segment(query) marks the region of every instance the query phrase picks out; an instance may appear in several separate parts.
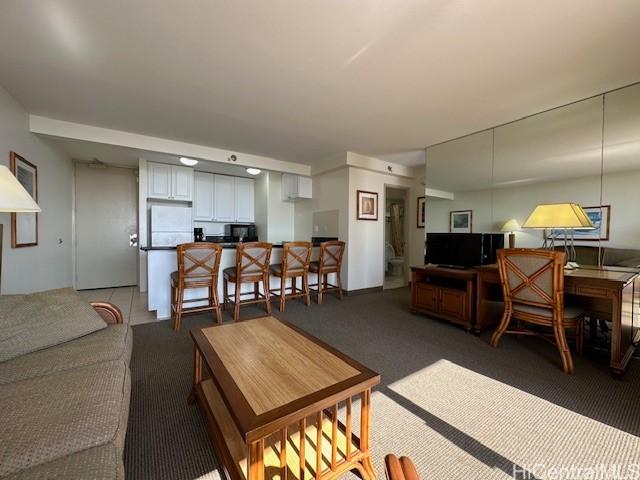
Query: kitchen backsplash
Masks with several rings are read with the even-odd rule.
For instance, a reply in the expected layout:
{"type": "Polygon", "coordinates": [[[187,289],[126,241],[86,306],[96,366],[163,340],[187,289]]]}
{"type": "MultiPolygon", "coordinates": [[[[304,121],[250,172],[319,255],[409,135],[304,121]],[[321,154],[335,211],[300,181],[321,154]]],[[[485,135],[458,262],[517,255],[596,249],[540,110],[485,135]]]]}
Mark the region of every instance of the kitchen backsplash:
{"type": "Polygon", "coordinates": [[[205,235],[224,235],[225,224],[230,222],[221,223],[217,222],[193,222],[194,228],[203,228],[205,235]]]}

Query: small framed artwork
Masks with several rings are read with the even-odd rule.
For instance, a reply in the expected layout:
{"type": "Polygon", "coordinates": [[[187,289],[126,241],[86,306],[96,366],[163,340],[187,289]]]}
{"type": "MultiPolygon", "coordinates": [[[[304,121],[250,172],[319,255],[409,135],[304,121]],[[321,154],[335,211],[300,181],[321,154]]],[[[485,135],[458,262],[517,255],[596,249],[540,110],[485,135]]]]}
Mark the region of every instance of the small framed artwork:
{"type": "Polygon", "coordinates": [[[378,221],[378,193],[366,191],[357,190],[357,220],[371,220],[378,221]]]}
{"type": "Polygon", "coordinates": [[[422,197],[418,197],[417,202],[417,228],[424,228],[425,226],[426,213],[425,208],[425,198],[424,196],[422,197]]]}
{"type": "Polygon", "coordinates": [[[464,210],[460,211],[450,211],[450,233],[472,233],[472,210],[464,210]]]}
{"type": "MultiPolygon", "coordinates": [[[[11,232],[12,248],[18,248],[38,245],[38,213],[11,213],[11,232]]],[[[10,167],[11,171],[20,183],[32,197],[38,203],[38,194],[37,167],[12,150],[10,153],[10,167]]]]}
{"type": "MultiPolygon", "coordinates": [[[[583,209],[595,227],[595,229],[577,229],[573,230],[573,235],[574,241],[608,241],[610,236],[610,223],[611,205],[604,205],[602,206],[583,207],[583,209]]],[[[565,239],[565,229],[552,229],[551,236],[556,239],[565,239]]],[[[571,237],[571,233],[569,230],[567,233],[571,237]]]]}

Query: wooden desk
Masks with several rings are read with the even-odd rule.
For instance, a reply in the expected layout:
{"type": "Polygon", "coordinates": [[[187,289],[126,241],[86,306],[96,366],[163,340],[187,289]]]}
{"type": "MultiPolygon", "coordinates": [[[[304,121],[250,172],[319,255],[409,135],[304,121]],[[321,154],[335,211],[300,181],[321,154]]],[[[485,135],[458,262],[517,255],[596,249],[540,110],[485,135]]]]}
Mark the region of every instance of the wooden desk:
{"type": "MultiPolygon", "coordinates": [[[[612,321],[611,340],[610,368],[613,374],[622,374],[631,358],[636,347],[640,341],[640,272],[635,269],[620,267],[607,267],[603,269],[591,268],[578,268],[574,270],[565,270],[564,281],[564,295],[574,295],[580,299],[590,314],[612,321]]],[[[484,325],[493,325],[498,323],[502,312],[492,300],[501,300],[500,275],[496,264],[477,267],[477,288],[476,305],[477,323],[484,325]]]]}
{"type": "Polygon", "coordinates": [[[370,458],[369,443],[371,388],[380,382],[380,375],[294,326],[270,316],[257,319],[191,330],[194,346],[194,376],[190,403],[197,399],[206,413],[214,446],[231,480],[261,480],[265,478],[329,480],[356,469],[365,480],[375,480],[375,472],[370,458]],[[352,399],[355,395],[360,397],[359,437],[355,435],[352,414],[352,399]],[[338,407],[345,405],[345,422],[338,419],[338,407]]]}

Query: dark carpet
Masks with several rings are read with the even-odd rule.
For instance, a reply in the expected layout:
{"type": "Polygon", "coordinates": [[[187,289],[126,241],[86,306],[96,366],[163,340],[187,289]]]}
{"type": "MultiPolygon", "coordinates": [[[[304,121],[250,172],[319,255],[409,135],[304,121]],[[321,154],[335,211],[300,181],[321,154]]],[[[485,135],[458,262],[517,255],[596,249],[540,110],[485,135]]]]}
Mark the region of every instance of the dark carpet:
{"type": "MultiPolygon", "coordinates": [[[[640,361],[634,359],[621,381],[610,378],[606,363],[589,356],[575,357],[576,373],[571,376],[561,373],[558,354],[552,346],[532,338],[506,337],[498,350],[487,345],[489,331],[478,338],[451,324],[408,312],[409,290],[403,289],[345,298],[343,303],[330,296],[322,306],[289,302],[284,317],[382,374],[382,382],[372,395],[372,453],[379,476],[383,476],[383,454],[390,452],[412,456],[423,479],[518,478],[546,478],[550,468],[578,468],[585,472],[602,466],[632,467],[640,465],[640,361]]],[[[220,472],[199,407],[186,405],[192,377],[192,343],[187,330],[193,326],[212,324],[209,316],[184,317],[182,332],[173,332],[167,322],[135,326],[132,362],[132,397],[125,451],[127,479],[170,479],[219,478],[220,472]]],[[[257,308],[242,309],[243,318],[264,314],[257,308]]]]}

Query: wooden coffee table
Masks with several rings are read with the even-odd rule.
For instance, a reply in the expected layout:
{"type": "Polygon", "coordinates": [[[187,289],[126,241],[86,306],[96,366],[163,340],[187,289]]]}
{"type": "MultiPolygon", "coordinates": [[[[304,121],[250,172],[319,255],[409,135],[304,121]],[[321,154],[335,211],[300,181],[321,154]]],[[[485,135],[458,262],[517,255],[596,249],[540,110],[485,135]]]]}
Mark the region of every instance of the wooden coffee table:
{"type": "Polygon", "coordinates": [[[352,470],[366,480],[375,479],[375,472],[370,458],[369,443],[371,388],[381,380],[378,374],[291,324],[272,317],[264,317],[235,323],[191,329],[194,342],[194,364],[193,387],[189,402],[198,400],[206,415],[215,450],[232,480],[261,480],[265,478],[329,480],[352,470]],[[355,398],[360,400],[359,423],[353,412],[355,398]],[[341,416],[338,409],[345,406],[341,416]]]}

